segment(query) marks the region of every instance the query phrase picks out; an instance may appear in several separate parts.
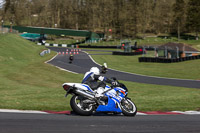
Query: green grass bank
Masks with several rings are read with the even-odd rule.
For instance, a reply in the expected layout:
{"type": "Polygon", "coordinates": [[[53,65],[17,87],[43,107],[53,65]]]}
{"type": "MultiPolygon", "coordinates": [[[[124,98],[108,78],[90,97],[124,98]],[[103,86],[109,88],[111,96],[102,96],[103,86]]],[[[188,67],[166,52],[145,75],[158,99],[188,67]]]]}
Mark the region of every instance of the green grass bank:
{"type": "MultiPolygon", "coordinates": [[[[57,68],[45,63],[44,62],[52,58],[56,54],[52,51],[51,54],[46,54],[43,58],[38,54],[46,48],[42,46],[38,46],[33,43],[22,38],[17,35],[9,34],[0,34],[0,109],[11,109],[34,110],[56,110],[54,111],[70,110],[69,101],[70,97],[66,98],[64,97],[65,93],[61,85],[65,82],[80,82],[83,76],[82,74],[74,74],[62,71],[57,68]]],[[[143,84],[136,83],[132,82],[124,82],[129,89],[129,95],[136,104],[139,111],[151,111],[158,110],[162,111],[179,110],[199,110],[200,106],[200,90],[196,89],[176,87],[155,85],[143,84]]],[[[114,68],[113,64],[108,64],[109,67],[114,68]]],[[[106,61],[102,58],[102,62],[106,61]]]]}
{"type": "MultiPolygon", "coordinates": [[[[138,61],[138,57],[140,57],[143,55],[134,56],[130,56],[110,55],[99,56],[96,51],[95,53],[96,55],[92,55],[92,58],[97,62],[100,64],[102,64],[107,61],[108,67],[110,67],[110,68],[122,71],[133,73],[144,75],[153,76],[163,77],[172,78],[187,79],[200,80],[200,59],[196,60],[192,60],[183,62],[175,63],[152,63],[140,62],[138,61]]],[[[94,54],[94,52],[87,52],[93,54],[94,54]]]]}

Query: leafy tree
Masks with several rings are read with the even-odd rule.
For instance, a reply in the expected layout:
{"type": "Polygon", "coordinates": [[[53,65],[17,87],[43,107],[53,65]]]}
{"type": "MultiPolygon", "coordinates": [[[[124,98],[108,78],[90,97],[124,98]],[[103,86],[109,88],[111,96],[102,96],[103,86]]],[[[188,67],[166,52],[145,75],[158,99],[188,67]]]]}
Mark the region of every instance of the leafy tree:
{"type": "Polygon", "coordinates": [[[189,0],[188,4],[187,17],[187,27],[191,30],[195,32],[196,32],[196,38],[198,41],[198,33],[200,30],[200,1],[198,0],[189,0]]]}
{"type": "Polygon", "coordinates": [[[180,29],[182,29],[184,25],[185,15],[185,4],[184,0],[176,0],[176,1],[173,6],[174,16],[173,15],[174,21],[174,23],[173,23],[177,28],[178,41],[180,38],[180,33],[182,30],[180,29]]]}
{"type": "Polygon", "coordinates": [[[108,29],[112,29],[112,33],[114,37],[126,38],[128,37],[132,38],[138,36],[138,33],[143,33],[144,38],[146,33],[153,33],[157,34],[164,33],[168,33],[174,30],[178,33],[178,37],[180,37],[180,33],[185,30],[198,32],[200,28],[200,17],[199,0],[5,0],[5,4],[4,4],[0,18],[4,19],[4,22],[8,24],[11,21],[13,21],[15,25],[30,26],[47,27],[52,27],[74,29],[95,31],[99,31],[104,32],[109,34],[108,29]],[[187,25],[189,29],[184,29],[185,25],[185,20],[187,14],[187,25]],[[186,15],[185,11],[186,3],[188,3],[188,9],[186,15]]]}
{"type": "Polygon", "coordinates": [[[129,0],[131,1],[126,1],[125,5],[126,13],[125,11],[126,18],[122,21],[125,21],[124,25],[125,29],[126,29],[125,34],[127,37],[137,37],[138,31],[141,29],[138,29],[139,23],[140,11],[139,13],[140,4],[140,0],[129,0]]]}

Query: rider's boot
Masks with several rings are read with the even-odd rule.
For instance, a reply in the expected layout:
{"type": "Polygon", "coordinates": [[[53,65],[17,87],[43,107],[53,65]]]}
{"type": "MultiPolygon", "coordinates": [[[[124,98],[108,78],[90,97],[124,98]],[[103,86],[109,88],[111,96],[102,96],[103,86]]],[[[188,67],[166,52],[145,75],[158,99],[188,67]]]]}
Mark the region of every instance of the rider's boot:
{"type": "Polygon", "coordinates": [[[104,105],[105,105],[105,99],[107,99],[106,95],[105,97],[103,93],[104,92],[104,88],[103,87],[99,87],[96,92],[95,97],[97,100],[99,104],[104,105]]]}
{"type": "Polygon", "coordinates": [[[103,96],[104,88],[102,87],[98,87],[100,88],[97,88],[95,96],[96,98],[101,97],[103,96]]]}

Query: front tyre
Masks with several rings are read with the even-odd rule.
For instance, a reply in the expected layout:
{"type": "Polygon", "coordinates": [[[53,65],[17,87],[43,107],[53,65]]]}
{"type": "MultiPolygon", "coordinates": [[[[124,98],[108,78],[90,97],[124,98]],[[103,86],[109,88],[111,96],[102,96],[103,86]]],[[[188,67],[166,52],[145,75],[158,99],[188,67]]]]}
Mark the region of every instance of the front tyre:
{"type": "Polygon", "coordinates": [[[85,103],[82,101],[86,100],[86,99],[80,96],[75,95],[71,98],[70,103],[71,107],[74,112],[78,114],[83,116],[87,116],[92,115],[93,112],[95,108],[94,107],[91,103],[85,103]]]}
{"type": "Polygon", "coordinates": [[[126,116],[135,116],[137,112],[137,108],[135,104],[129,99],[128,98],[124,98],[124,100],[123,98],[120,104],[122,111],[122,113],[126,116]]]}

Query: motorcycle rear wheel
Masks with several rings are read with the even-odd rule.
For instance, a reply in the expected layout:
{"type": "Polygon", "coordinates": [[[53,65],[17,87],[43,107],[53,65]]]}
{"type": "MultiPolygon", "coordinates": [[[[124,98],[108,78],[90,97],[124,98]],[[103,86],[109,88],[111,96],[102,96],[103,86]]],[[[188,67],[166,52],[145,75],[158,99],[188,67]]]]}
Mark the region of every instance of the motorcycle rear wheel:
{"type": "Polygon", "coordinates": [[[120,104],[122,111],[122,113],[126,116],[135,116],[137,112],[137,108],[135,104],[129,99],[128,98],[124,98],[121,102],[120,104]]]}
{"type": "Polygon", "coordinates": [[[86,100],[84,97],[75,95],[71,98],[70,103],[71,107],[73,111],[79,115],[86,116],[92,115],[92,114],[95,109],[94,105],[90,104],[83,103],[83,100],[86,100]]]}

